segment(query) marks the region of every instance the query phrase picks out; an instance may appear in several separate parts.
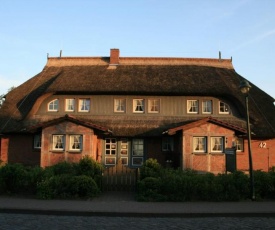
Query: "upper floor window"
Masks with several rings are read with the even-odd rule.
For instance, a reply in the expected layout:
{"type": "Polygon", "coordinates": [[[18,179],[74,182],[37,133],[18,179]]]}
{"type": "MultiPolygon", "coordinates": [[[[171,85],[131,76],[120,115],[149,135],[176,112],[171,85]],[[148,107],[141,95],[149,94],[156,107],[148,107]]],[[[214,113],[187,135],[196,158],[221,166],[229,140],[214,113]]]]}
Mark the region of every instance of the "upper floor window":
{"type": "Polygon", "coordinates": [[[126,99],[114,99],[114,112],[125,112],[126,110],[126,99]]]}
{"type": "Polygon", "coordinates": [[[74,111],[75,109],[75,99],[66,99],[65,104],[65,110],[68,111],[74,111]]]}
{"type": "Polygon", "coordinates": [[[174,150],[174,146],[173,137],[163,137],[162,140],[162,151],[172,151],[174,150]]]}
{"type": "Polygon", "coordinates": [[[211,151],[214,152],[223,152],[224,148],[223,137],[211,137],[211,151]]]}
{"type": "Polygon", "coordinates": [[[79,99],[79,111],[82,112],[89,112],[90,110],[90,99],[79,99]]]}
{"type": "Polygon", "coordinates": [[[82,136],[80,135],[70,135],[70,150],[80,151],[82,148],[82,136]]]}
{"type": "Polygon", "coordinates": [[[138,113],[144,113],[144,99],[133,99],[133,112],[138,113]]]}
{"type": "Polygon", "coordinates": [[[207,152],[207,146],[206,142],[207,144],[206,139],[207,141],[206,137],[194,137],[193,140],[193,152],[199,152],[203,153],[207,152]]]}
{"type": "Polygon", "coordinates": [[[40,149],[41,147],[41,135],[39,134],[40,135],[35,135],[34,138],[34,148],[36,149],[40,149]]]}
{"type": "Polygon", "coordinates": [[[160,103],[159,99],[148,99],[148,112],[151,113],[159,113],[160,107],[160,103]]]}
{"type": "Polygon", "coordinates": [[[52,100],[52,101],[48,103],[48,111],[58,111],[59,104],[59,100],[57,99],[56,99],[52,100]]]}
{"type": "Polygon", "coordinates": [[[219,104],[219,113],[222,114],[229,114],[230,113],[230,109],[229,105],[224,102],[220,101],[219,104]]]}
{"type": "Polygon", "coordinates": [[[53,150],[64,150],[64,137],[66,136],[62,135],[53,135],[53,150]]]}
{"type": "Polygon", "coordinates": [[[212,112],[212,101],[210,100],[204,100],[206,101],[202,101],[202,113],[207,114],[211,114],[212,112]]]}
{"type": "Polygon", "coordinates": [[[187,100],[187,112],[190,113],[198,113],[198,100],[187,100]]]}

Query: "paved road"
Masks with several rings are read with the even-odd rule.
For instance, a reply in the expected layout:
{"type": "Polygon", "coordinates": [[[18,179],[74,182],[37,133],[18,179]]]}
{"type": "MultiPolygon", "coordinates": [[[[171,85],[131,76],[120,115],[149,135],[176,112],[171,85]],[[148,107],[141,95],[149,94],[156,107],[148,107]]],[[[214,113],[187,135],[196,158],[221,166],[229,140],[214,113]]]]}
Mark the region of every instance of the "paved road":
{"type": "Polygon", "coordinates": [[[31,229],[48,230],[53,230],[86,229],[101,229],[99,230],[110,229],[128,230],[135,229],[148,229],[152,230],[156,229],[160,230],[165,229],[184,229],[188,230],[195,229],[212,229],[218,230],[220,229],[225,230],[260,229],[271,230],[275,229],[275,217],[242,217],[238,218],[234,217],[188,218],[152,218],[130,217],[115,217],[93,216],[63,216],[45,215],[23,214],[14,214],[0,213],[0,230],[27,230],[31,229]]]}

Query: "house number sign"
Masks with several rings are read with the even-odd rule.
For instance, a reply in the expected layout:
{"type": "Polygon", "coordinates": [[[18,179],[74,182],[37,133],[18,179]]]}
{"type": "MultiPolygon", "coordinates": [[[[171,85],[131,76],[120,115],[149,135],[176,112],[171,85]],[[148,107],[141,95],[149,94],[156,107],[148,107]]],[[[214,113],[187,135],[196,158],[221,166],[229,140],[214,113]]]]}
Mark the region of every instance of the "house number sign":
{"type": "Polygon", "coordinates": [[[261,142],[259,145],[260,148],[266,148],[267,146],[266,142],[261,142]]]}

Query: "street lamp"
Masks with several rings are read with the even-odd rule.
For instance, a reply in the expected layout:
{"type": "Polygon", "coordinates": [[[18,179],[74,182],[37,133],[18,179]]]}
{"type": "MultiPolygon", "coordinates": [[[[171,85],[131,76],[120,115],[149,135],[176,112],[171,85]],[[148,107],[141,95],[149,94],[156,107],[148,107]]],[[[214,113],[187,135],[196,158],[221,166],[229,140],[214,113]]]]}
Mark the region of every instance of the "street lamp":
{"type": "Polygon", "coordinates": [[[250,181],[250,185],[251,199],[254,200],[255,200],[255,189],[254,184],[253,165],[252,159],[251,142],[251,137],[250,124],[249,115],[248,98],[248,94],[251,87],[248,81],[244,80],[242,80],[239,87],[241,91],[245,96],[246,110],[246,116],[247,128],[248,142],[248,146],[249,164],[249,169],[250,181]]]}

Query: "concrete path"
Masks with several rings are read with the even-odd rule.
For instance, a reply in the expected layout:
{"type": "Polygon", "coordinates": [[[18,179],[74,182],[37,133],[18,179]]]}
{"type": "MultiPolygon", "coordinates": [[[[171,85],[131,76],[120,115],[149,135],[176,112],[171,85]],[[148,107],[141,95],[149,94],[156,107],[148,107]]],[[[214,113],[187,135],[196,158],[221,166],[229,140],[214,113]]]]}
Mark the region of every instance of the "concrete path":
{"type": "Polygon", "coordinates": [[[209,217],[213,216],[238,217],[244,216],[251,217],[255,216],[268,217],[275,217],[275,201],[267,202],[248,201],[242,202],[138,202],[134,200],[134,194],[130,193],[116,192],[110,192],[104,194],[97,198],[90,200],[41,200],[29,198],[4,197],[0,197],[0,213],[12,213],[65,215],[98,216],[106,216],[157,217],[209,217]]]}

